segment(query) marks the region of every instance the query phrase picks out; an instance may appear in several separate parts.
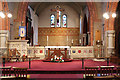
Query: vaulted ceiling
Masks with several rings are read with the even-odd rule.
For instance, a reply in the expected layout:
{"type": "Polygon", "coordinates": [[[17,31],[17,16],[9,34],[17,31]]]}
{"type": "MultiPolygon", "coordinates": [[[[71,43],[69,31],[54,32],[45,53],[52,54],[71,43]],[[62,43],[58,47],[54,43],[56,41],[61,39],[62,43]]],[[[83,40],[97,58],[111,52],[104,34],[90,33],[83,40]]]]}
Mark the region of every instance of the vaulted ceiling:
{"type": "Polygon", "coordinates": [[[58,5],[59,4],[63,4],[67,5],[71,7],[79,13],[81,13],[81,12],[86,6],[86,2],[63,2],[65,3],[61,2],[30,2],[29,5],[35,12],[38,16],[39,15],[41,11],[50,5],[54,4],[58,5]]]}

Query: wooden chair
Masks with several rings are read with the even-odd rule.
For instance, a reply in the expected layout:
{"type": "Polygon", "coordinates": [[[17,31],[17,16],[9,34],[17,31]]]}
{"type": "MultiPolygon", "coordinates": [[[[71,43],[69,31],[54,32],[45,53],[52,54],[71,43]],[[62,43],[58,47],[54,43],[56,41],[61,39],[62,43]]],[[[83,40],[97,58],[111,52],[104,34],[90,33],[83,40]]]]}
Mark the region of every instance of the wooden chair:
{"type": "Polygon", "coordinates": [[[11,76],[11,66],[7,66],[9,67],[0,67],[0,70],[2,73],[0,77],[0,80],[16,80],[16,77],[15,76],[11,76]]]}
{"type": "Polygon", "coordinates": [[[11,61],[16,60],[16,62],[19,61],[20,57],[20,54],[16,48],[14,49],[9,49],[9,56],[8,56],[10,60],[11,61]]]}
{"type": "Polygon", "coordinates": [[[27,68],[23,68],[13,67],[15,76],[16,76],[17,80],[19,79],[22,80],[26,80],[27,78],[27,68]]]}
{"type": "Polygon", "coordinates": [[[116,66],[116,74],[119,75],[120,75],[120,66],[116,66]]]}
{"type": "Polygon", "coordinates": [[[113,73],[114,66],[100,66],[100,72],[101,76],[106,76],[114,74],[113,73]]]}
{"type": "Polygon", "coordinates": [[[11,76],[11,66],[7,66],[9,67],[0,67],[0,71],[2,71],[2,76],[11,76]]]}
{"type": "Polygon", "coordinates": [[[88,78],[93,78],[93,76],[97,76],[97,71],[98,73],[99,66],[95,66],[93,67],[85,67],[85,76],[86,80],[88,78]]]}

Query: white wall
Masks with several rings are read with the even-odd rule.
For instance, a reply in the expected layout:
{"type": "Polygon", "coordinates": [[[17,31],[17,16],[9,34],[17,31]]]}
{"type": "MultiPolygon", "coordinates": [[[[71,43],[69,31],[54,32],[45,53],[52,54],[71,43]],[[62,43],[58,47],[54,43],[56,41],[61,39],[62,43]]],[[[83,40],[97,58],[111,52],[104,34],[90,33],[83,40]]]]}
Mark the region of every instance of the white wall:
{"type": "Polygon", "coordinates": [[[16,29],[20,28],[18,27],[22,25],[17,24],[19,25],[16,26],[17,23],[15,24],[14,20],[17,19],[18,7],[19,3],[17,2],[8,2],[8,6],[9,10],[12,15],[12,17],[10,19],[10,27],[9,25],[10,29],[10,39],[12,40],[16,37],[14,36],[19,37],[18,33],[16,29]]]}
{"type": "MultiPolygon", "coordinates": [[[[79,14],[71,7],[67,5],[63,4],[57,4],[63,9],[64,9],[66,10],[62,12],[62,16],[63,14],[67,14],[67,26],[70,27],[79,27],[80,24],[78,23],[80,23],[79,14]]],[[[39,17],[39,27],[50,27],[50,15],[52,14],[56,14],[56,13],[51,11],[51,9],[54,9],[56,5],[55,4],[51,4],[51,5],[47,7],[43,10],[40,12],[39,17]]],[[[62,25],[62,24],[61,23],[61,25],[62,25]]]]}
{"type": "Polygon", "coordinates": [[[33,36],[34,34],[33,39],[33,45],[37,45],[38,43],[38,17],[35,13],[30,7],[29,5],[28,7],[30,10],[32,22],[32,23],[31,27],[32,26],[34,30],[33,36]]]}

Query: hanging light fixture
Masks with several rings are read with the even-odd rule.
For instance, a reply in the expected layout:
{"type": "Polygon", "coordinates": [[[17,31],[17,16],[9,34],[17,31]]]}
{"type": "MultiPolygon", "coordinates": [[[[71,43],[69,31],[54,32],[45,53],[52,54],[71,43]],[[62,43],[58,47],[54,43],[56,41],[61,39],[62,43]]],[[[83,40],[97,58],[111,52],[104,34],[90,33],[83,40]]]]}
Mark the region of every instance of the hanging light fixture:
{"type": "Polygon", "coordinates": [[[5,7],[5,4],[2,11],[0,11],[0,16],[1,18],[5,18],[7,16],[9,18],[13,17],[12,16],[12,14],[8,11],[3,11],[5,7]]]}
{"type": "Polygon", "coordinates": [[[0,16],[1,18],[5,18],[5,13],[4,15],[3,11],[0,11],[0,16]]]}
{"type": "Polygon", "coordinates": [[[10,13],[9,12],[7,16],[10,18],[12,17],[12,14],[10,13]]]}
{"type": "Polygon", "coordinates": [[[112,13],[112,17],[115,18],[116,17],[116,13],[112,13]]]}
{"type": "MultiPolygon", "coordinates": [[[[116,13],[113,13],[109,11],[110,12],[105,12],[103,15],[103,16],[105,19],[109,19],[110,16],[112,16],[112,18],[115,18],[116,17],[116,13]],[[113,15],[111,15],[111,14],[112,14],[113,15]]],[[[109,8],[109,1],[108,3],[108,10],[109,8]]]]}
{"type": "Polygon", "coordinates": [[[103,16],[105,19],[109,19],[109,14],[107,12],[103,14],[103,16]]]}

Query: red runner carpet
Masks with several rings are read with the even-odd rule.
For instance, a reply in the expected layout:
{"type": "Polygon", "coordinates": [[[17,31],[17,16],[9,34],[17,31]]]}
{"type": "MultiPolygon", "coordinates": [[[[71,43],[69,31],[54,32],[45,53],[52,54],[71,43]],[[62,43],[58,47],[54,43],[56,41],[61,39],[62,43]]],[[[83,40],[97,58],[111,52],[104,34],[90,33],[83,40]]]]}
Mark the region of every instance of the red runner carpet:
{"type": "MultiPolygon", "coordinates": [[[[81,70],[82,68],[82,61],[80,60],[74,60],[71,62],[56,63],[52,62],[44,62],[41,60],[32,60],[31,63],[31,69],[35,69],[39,70],[37,69],[42,70],[81,70]]],[[[107,61],[98,61],[88,60],[84,60],[84,66],[106,66],[107,65],[107,61]]],[[[18,62],[6,63],[5,66],[20,67],[24,67],[29,68],[29,62],[27,61],[23,62],[18,62]]],[[[116,66],[116,64],[109,63],[111,64],[108,65],[112,65],[116,66]]]]}
{"type": "MultiPolygon", "coordinates": [[[[80,60],[74,60],[71,62],[56,63],[52,62],[44,62],[41,60],[32,60],[31,63],[31,69],[27,69],[30,70],[38,71],[36,70],[47,71],[70,71],[85,70],[83,69],[82,68],[82,61],[80,60]]],[[[83,74],[30,74],[30,78],[83,78],[83,74]]],[[[107,65],[107,61],[98,61],[88,60],[84,60],[84,66],[105,66],[107,65]]],[[[23,62],[20,62],[6,63],[5,66],[20,67],[25,67],[29,68],[29,62],[27,61],[23,62]]],[[[110,63],[108,64],[111,65],[117,66],[116,64],[110,63]]]]}

